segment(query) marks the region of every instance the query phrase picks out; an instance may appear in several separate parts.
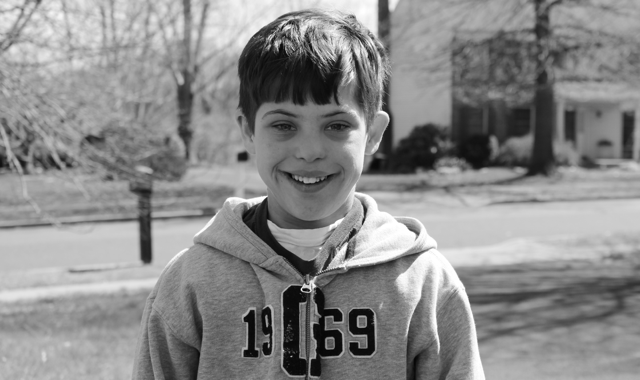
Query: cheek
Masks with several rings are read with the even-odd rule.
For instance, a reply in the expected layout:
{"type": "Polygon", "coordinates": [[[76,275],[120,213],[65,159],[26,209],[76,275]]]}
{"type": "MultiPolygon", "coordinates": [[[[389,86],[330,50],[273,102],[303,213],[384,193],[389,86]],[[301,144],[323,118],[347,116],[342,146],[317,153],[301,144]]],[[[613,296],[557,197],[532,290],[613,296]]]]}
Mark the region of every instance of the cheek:
{"type": "Polygon", "coordinates": [[[269,162],[277,157],[277,156],[282,154],[282,147],[277,147],[273,142],[266,139],[261,139],[259,143],[260,144],[256,144],[256,153],[258,162],[269,162]]]}
{"type": "Polygon", "coordinates": [[[364,150],[360,144],[351,144],[349,145],[343,146],[339,153],[333,157],[337,157],[336,162],[346,170],[349,177],[359,176],[361,174],[364,163],[364,150]]]}
{"type": "Polygon", "coordinates": [[[351,162],[359,162],[363,161],[364,156],[365,152],[365,148],[364,139],[354,139],[345,144],[342,149],[344,153],[344,155],[349,157],[351,162]]]}

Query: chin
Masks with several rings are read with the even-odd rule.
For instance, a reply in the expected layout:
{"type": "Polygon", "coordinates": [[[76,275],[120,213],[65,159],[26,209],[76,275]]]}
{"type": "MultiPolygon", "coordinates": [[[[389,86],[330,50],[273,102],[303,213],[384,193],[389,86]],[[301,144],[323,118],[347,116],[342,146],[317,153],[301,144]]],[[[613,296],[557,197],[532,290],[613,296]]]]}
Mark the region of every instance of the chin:
{"type": "Polygon", "coordinates": [[[298,219],[302,221],[309,222],[318,222],[323,220],[329,217],[331,214],[328,215],[320,214],[320,212],[314,212],[310,211],[308,212],[300,213],[296,215],[297,214],[291,214],[293,215],[298,219]]]}
{"type": "MultiPolygon", "coordinates": [[[[337,212],[338,208],[334,205],[325,205],[327,204],[309,209],[302,210],[298,207],[296,212],[290,212],[289,214],[302,221],[307,222],[319,222],[326,219],[330,217],[337,212]],[[327,213],[327,210],[331,210],[331,212],[327,213]]],[[[291,205],[290,210],[296,210],[295,205],[291,205]]]]}

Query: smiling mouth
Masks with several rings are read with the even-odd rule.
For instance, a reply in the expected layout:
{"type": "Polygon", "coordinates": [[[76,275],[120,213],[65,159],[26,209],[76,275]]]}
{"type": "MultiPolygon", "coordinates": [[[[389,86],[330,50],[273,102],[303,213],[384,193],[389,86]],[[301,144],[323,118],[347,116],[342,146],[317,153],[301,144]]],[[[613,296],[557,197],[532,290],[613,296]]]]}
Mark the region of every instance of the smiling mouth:
{"type": "Polygon", "coordinates": [[[332,175],[317,177],[305,177],[289,173],[287,173],[289,177],[293,179],[295,181],[301,184],[308,185],[313,185],[321,183],[327,180],[332,175]]]}

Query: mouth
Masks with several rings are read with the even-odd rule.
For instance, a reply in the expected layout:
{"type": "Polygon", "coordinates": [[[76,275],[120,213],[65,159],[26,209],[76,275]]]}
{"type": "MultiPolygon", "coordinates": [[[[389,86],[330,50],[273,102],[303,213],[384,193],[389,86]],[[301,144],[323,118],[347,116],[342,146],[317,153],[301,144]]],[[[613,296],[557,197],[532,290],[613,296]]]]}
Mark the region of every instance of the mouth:
{"type": "Polygon", "coordinates": [[[304,176],[287,172],[281,172],[287,177],[288,177],[292,184],[300,190],[306,192],[313,192],[321,189],[325,187],[331,180],[335,174],[331,174],[316,176],[304,176]]]}
{"type": "Polygon", "coordinates": [[[327,180],[331,175],[315,177],[306,177],[293,174],[289,173],[287,173],[291,179],[302,184],[307,185],[312,185],[319,184],[327,180]]]}

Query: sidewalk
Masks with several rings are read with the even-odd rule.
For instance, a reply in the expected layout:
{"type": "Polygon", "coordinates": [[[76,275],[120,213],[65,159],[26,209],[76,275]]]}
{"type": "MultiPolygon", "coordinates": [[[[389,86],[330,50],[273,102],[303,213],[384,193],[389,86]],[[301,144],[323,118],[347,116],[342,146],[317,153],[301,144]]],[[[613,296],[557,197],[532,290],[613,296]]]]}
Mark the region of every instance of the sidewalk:
{"type": "MultiPolygon", "coordinates": [[[[102,214],[87,216],[88,215],[60,217],[50,221],[41,219],[37,220],[32,219],[4,221],[0,221],[0,229],[7,228],[15,228],[32,227],[49,226],[53,224],[70,225],[74,224],[97,223],[120,222],[137,220],[138,216],[132,213],[126,214],[122,213],[120,214],[102,214]]],[[[152,212],[151,217],[154,220],[158,220],[180,218],[196,218],[208,216],[213,216],[217,212],[215,208],[203,208],[195,210],[184,210],[156,211],[152,212]]]]}

